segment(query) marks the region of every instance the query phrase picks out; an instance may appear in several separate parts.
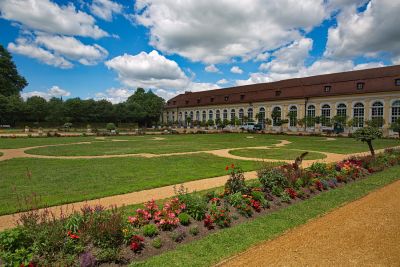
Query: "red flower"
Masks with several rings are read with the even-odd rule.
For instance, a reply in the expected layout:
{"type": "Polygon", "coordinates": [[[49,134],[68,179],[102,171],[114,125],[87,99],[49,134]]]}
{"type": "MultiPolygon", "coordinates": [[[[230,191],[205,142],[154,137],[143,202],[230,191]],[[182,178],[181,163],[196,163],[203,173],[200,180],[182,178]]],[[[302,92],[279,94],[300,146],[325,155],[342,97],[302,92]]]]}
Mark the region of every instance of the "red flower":
{"type": "Polygon", "coordinates": [[[227,165],[225,168],[226,172],[227,171],[229,170],[229,166],[227,165]]]}
{"type": "Polygon", "coordinates": [[[235,165],[233,164],[231,164],[231,168],[234,169],[235,167],[235,165]]]}

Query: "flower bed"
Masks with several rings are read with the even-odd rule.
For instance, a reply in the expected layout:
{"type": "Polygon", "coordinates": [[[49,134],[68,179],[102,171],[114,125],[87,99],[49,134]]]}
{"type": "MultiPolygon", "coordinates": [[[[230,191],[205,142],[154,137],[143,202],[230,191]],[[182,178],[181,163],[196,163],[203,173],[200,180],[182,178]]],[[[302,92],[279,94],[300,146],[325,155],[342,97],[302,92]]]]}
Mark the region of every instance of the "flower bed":
{"type": "Polygon", "coordinates": [[[152,201],[146,203],[132,214],[123,214],[122,210],[112,209],[108,211],[101,207],[86,207],[79,213],[58,219],[48,212],[32,211],[21,217],[19,227],[0,233],[0,256],[5,266],[48,266],[52,265],[69,266],[73,265],[92,266],[103,263],[115,262],[123,265],[132,261],[141,260],[174,248],[180,243],[190,242],[223,228],[229,227],[311,197],[324,191],[331,190],[362,178],[369,174],[400,163],[400,150],[389,150],[375,157],[352,158],[335,164],[316,163],[306,169],[301,169],[295,164],[286,165],[276,168],[263,168],[258,171],[259,183],[245,184],[242,171],[235,166],[227,166],[230,175],[223,192],[211,192],[202,195],[197,193],[189,194],[182,188],[178,189],[175,197],[160,205],[152,201]]]}

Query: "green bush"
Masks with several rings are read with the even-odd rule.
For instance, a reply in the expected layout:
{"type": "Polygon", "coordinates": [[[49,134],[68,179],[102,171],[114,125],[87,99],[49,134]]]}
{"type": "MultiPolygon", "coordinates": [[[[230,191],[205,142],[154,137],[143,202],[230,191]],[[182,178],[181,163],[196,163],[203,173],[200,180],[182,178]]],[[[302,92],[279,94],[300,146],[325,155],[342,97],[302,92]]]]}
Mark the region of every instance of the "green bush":
{"type": "Polygon", "coordinates": [[[116,128],[115,124],[113,123],[107,123],[106,128],[108,131],[115,130],[116,128]]]}
{"type": "Polygon", "coordinates": [[[156,225],[152,224],[147,224],[142,227],[143,235],[148,237],[152,237],[158,235],[158,227],[157,229],[156,225]]]}
{"type": "Polygon", "coordinates": [[[95,254],[97,261],[102,262],[110,262],[117,261],[119,258],[119,254],[120,252],[118,248],[103,248],[96,252],[95,254]]]}
{"type": "Polygon", "coordinates": [[[251,194],[253,199],[260,202],[262,206],[262,207],[266,208],[264,207],[269,207],[269,203],[268,202],[265,198],[264,193],[259,191],[252,191],[251,194]]]}
{"type": "Polygon", "coordinates": [[[260,170],[258,173],[258,178],[263,187],[265,191],[270,192],[281,190],[282,190],[290,185],[286,177],[279,169],[273,168],[267,168],[260,170]]]}
{"type": "Polygon", "coordinates": [[[0,233],[0,258],[6,266],[20,266],[20,264],[28,265],[31,260],[33,256],[32,246],[33,240],[29,236],[26,230],[20,227],[18,227],[13,229],[7,230],[0,233]]]}
{"type": "MultiPolygon", "coordinates": [[[[225,184],[225,190],[228,194],[240,192],[246,194],[249,190],[245,183],[244,175],[242,169],[237,167],[232,166],[229,178],[225,184]]],[[[227,166],[227,169],[229,169],[229,166],[227,166]]]]}
{"type": "Polygon", "coordinates": [[[207,211],[207,203],[204,198],[204,197],[197,193],[189,194],[183,190],[179,190],[178,196],[179,200],[185,204],[186,206],[186,213],[196,220],[199,221],[203,220],[204,216],[207,211]]]}
{"type": "Polygon", "coordinates": [[[199,230],[198,226],[194,226],[189,229],[189,233],[193,236],[197,236],[199,234],[199,230]]]}
{"type": "Polygon", "coordinates": [[[155,238],[151,243],[151,244],[153,247],[158,249],[162,247],[162,242],[161,238],[155,238]]]}
{"type": "Polygon", "coordinates": [[[318,174],[319,176],[323,176],[327,175],[329,171],[326,163],[316,162],[315,162],[307,169],[314,173],[318,174]]]}
{"type": "Polygon", "coordinates": [[[187,213],[183,212],[184,213],[180,213],[178,216],[179,219],[181,224],[185,226],[186,226],[190,224],[190,217],[187,213]]]}

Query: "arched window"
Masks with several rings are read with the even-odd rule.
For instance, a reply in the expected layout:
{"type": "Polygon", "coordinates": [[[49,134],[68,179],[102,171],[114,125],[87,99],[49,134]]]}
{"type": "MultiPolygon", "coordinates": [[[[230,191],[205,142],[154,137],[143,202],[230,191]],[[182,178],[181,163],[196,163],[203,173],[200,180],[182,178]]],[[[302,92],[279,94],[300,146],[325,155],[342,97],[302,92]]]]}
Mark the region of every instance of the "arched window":
{"type": "Polygon", "coordinates": [[[245,110],[241,109],[239,111],[239,119],[241,122],[242,123],[243,123],[244,115],[244,111],[245,110]]]}
{"type": "Polygon", "coordinates": [[[329,105],[328,104],[324,104],[322,107],[321,112],[321,125],[325,127],[330,126],[331,109],[329,105]]]}
{"type": "Polygon", "coordinates": [[[364,104],[363,104],[359,102],[355,104],[354,103],[353,110],[353,126],[356,127],[363,127],[364,125],[364,104]]]}
{"type": "Polygon", "coordinates": [[[190,113],[190,117],[193,122],[193,117],[194,113],[192,110],[190,113]]]}
{"type": "Polygon", "coordinates": [[[181,125],[182,121],[182,112],[179,112],[178,119],[178,121],[181,125]]]}
{"type": "Polygon", "coordinates": [[[213,120],[213,112],[211,109],[209,112],[209,120],[213,120]]]}
{"type": "Polygon", "coordinates": [[[266,108],[262,107],[259,109],[258,118],[258,123],[263,124],[264,124],[265,120],[265,109],[266,108]]]}
{"type": "Polygon", "coordinates": [[[172,121],[174,124],[175,120],[175,114],[176,113],[172,112],[172,121]]]}
{"type": "Polygon", "coordinates": [[[337,116],[345,118],[347,115],[347,106],[345,104],[341,103],[337,106],[337,116]]]}
{"type": "Polygon", "coordinates": [[[310,127],[314,127],[315,125],[315,106],[313,105],[309,105],[307,108],[307,126],[310,127]]]}
{"type": "Polygon", "coordinates": [[[230,119],[232,123],[233,125],[234,123],[234,121],[236,116],[235,109],[232,109],[231,111],[231,115],[230,119]]]}
{"type": "Polygon", "coordinates": [[[276,126],[280,126],[281,124],[281,108],[279,107],[274,107],[271,115],[272,117],[273,125],[276,126]]]}
{"type": "Polygon", "coordinates": [[[291,106],[289,110],[289,126],[291,127],[295,127],[297,124],[297,107],[295,106],[291,106]]]}
{"type": "Polygon", "coordinates": [[[400,100],[397,100],[392,103],[391,117],[391,121],[392,123],[396,122],[396,120],[400,118],[400,100]]]}
{"type": "Polygon", "coordinates": [[[253,110],[254,109],[250,108],[248,110],[248,116],[247,116],[249,121],[253,121],[253,110]]]}
{"type": "Polygon", "coordinates": [[[202,114],[202,121],[205,122],[206,122],[206,111],[203,111],[202,114]]]}
{"type": "Polygon", "coordinates": [[[225,108],[225,110],[223,110],[223,120],[227,120],[228,118],[228,112],[225,108]]]}
{"type": "Polygon", "coordinates": [[[184,115],[184,119],[186,123],[188,116],[188,112],[185,111],[184,115]]]}
{"type": "Polygon", "coordinates": [[[384,113],[383,103],[382,103],[378,101],[373,103],[371,111],[371,117],[372,121],[374,121],[378,127],[382,127],[384,123],[383,122],[383,111],[384,113]]]}
{"type": "Polygon", "coordinates": [[[196,121],[200,121],[200,112],[198,111],[196,111],[196,121]]]}
{"type": "Polygon", "coordinates": [[[220,110],[217,110],[216,113],[216,120],[219,120],[220,118],[220,110]]]}

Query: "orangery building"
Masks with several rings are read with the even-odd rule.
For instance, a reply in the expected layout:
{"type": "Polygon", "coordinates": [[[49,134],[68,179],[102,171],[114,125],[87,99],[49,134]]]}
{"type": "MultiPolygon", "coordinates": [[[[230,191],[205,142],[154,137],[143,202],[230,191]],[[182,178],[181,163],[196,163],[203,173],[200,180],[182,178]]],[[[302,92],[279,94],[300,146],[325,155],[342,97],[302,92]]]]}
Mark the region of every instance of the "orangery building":
{"type": "Polygon", "coordinates": [[[295,132],[304,131],[329,131],[338,125],[333,121],[340,121],[342,128],[349,132],[363,126],[369,121],[374,121],[381,127],[386,136],[394,134],[389,128],[390,124],[400,118],[400,66],[392,66],[299,78],[220,89],[197,92],[186,92],[167,101],[163,115],[163,121],[178,126],[209,126],[223,122],[235,126],[251,121],[261,124],[266,129],[273,131],[295,132]]]}

